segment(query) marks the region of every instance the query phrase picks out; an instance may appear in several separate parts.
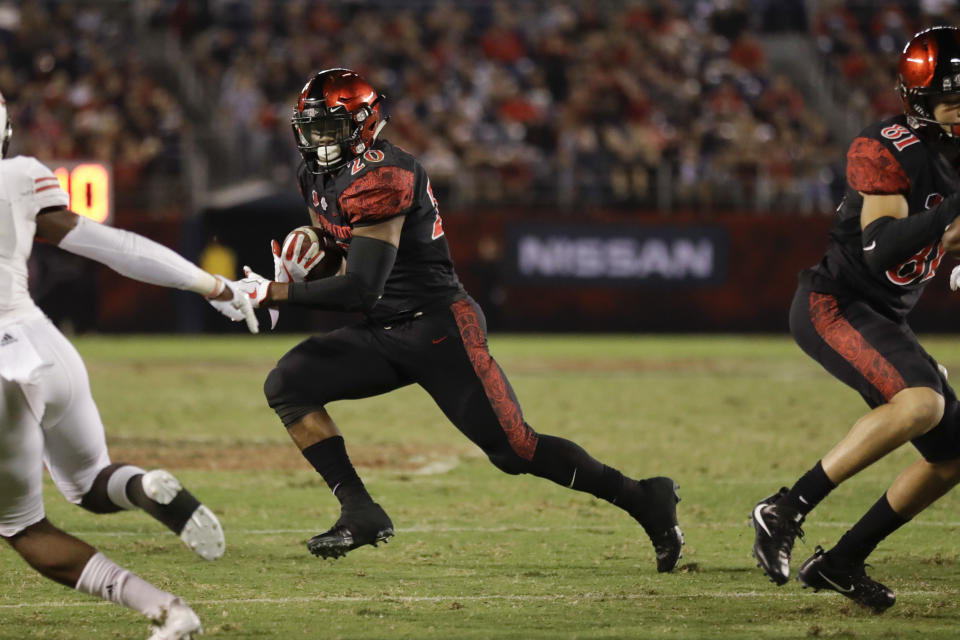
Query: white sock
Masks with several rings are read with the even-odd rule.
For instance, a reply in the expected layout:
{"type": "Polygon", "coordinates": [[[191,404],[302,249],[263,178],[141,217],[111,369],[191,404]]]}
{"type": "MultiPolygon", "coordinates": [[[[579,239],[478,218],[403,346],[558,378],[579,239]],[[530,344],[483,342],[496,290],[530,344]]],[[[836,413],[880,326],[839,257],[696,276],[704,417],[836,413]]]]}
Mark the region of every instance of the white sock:
{"type": "Polygon", "coordinates": [[[79,591],[134,609],[151,619],[157,619],[165,608],[175,599],[174,595],[158,589],[132,572],[119,566],[98,551],[86,564],[75,587],[79,591]]]}
{"type": "Polygon", "coordinates": [[[107,483],[107,496],[117,507],[127,510],[133,510],[139,508],[130,501],[125,490],[131,478],[139,474],[144,474],[146,471],[133,465],[125,465],[116,469],[110,476],[107,483]]]}

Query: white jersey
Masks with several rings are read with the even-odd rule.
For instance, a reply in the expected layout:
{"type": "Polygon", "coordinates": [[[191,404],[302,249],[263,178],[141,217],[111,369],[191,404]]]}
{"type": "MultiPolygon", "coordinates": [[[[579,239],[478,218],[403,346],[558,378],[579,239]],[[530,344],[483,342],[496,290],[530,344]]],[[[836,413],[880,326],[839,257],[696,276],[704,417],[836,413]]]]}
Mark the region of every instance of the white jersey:
{"type": "Polygon", "coordinates": [[[37,213],[47,207],[65,207],[69,205],[69,195],[62,189],[56,176],[45,166],[33,157],[19,156],[0,160],[0,326],[37,313],[38,309],[29,295],[27,265],[34,239],[37,213]]]}

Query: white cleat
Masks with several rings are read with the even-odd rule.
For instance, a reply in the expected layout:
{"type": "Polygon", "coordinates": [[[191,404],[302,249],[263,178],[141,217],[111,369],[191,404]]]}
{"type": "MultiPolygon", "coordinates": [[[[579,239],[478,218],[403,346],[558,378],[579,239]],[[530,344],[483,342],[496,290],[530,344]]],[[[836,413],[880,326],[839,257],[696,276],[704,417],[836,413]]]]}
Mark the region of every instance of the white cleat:
{"type": "Polygon", "coordinates": [[[194,611],[180,598],[176,598],[161,614],[161,616],[156,622],[152,633],[148,640],[190,640],[203,633],[200,619],[194,611]]]}
{"type": "Polygon", "coordinates": [[[215,514],[205,505],[200,505],[193,513],[181,532],[180,537],[186,545],[198,555],[207,560],[216,560],[223,556],[225,549],[225,537],[221,526],[215,514]]]}
{"type": "Polygon", "coordinates": [[[141,480],[142,487],[146,495],[154,501],[160,504],[165,505],[169,504],[183,488],[180,482],[171,474],[167,471],[162,469],[157,469],[145,473],[141,480]]]}
{"type": "MultiPolygon", "coordinates": [[[[225,539],[222,527],[214,513],[204,505],[200,504],[193,512],[179,534],[182,541],[199,556],[207,560],[216,560],[223,556],[225,549],[225,539]]],[[[170,504],[183,489],[182,484],[167,470],[157,469],[144,474],[141,482],[144,492],[149,498],[162,505],[170,504]]]]}

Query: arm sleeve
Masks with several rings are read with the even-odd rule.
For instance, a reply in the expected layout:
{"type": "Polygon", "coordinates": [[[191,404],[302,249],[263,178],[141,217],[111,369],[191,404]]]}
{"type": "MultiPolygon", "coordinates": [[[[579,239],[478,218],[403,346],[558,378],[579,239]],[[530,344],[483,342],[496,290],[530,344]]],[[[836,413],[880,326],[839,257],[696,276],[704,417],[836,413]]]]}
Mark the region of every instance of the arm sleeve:
{"type": "Polygon", "coordinates": [[[867,225],[862,234],[864,260],[872,272],[880,273],[897,266],[920,250],[941,238],[945,229],[960,213],[960,194],[954,194],[944,199],[937,205],[923,212],[910,215],[905,218],[881,217],[867,225]]]}
{"type": "Polygon", "coordinates": [[[63,249],[102,263],[124,276],[151,284],[193,291],[209,297],[214,296],[222,290],[222,284],[214,277],[167,247],[134,233],[100,224],[81,216],[76,226],[64,236],[58,245],[63,249]]]}
{"type": "Polygon", "coordinates": [[[290,283],[288,290],[288,303],[327,310],[348,311],[369,311],[376,305],[383,293],[385,284],[391,272],[397,253],[397,247],[389,243],[378,239],[365,237],[354,237],[350,246],[349,257],[345,274],[313,281],[290,283]]]}

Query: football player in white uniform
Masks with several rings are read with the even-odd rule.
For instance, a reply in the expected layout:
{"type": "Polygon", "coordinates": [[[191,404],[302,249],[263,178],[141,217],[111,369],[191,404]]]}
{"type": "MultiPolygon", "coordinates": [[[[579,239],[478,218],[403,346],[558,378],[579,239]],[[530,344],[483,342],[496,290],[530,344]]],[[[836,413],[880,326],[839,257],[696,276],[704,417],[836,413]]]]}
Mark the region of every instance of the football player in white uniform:
{"type": "Polygon", "coordinates": [[[223,531],[215,515],[195,498],[166,470],[147,471],[128,464],[112,464],[107,451],[103,425],[91,395],[87,374],[79,354],[29,297],[27,285],[27,261],[36,236],[74,253],[99,261],[124,275],[148,283],[194,291],[207,297],[216,309],[234,321],[245,320],[251,332],[257,332],[257,322],[247,296],[238,293],[231,282],[205,272],[170,249],[138,235],[99,224],[68,210],[68,197],[51,171],[32,157],[5,158],[12,131],[5,103],[0,95],[0,253],[0,535],[40,574],[80,591],[130,607],[150,618],[156,625],[150,640],[183,640],[201,631],[199,618],[182,600],[153,586],[130,571],[120,567],[86,543],[53,526],[45,516],[42,494],[42,474],[44,462],[60,492],[70,501],[96,514],[141,508],[175,532],[196,553],[209,561],[220,557],[224,550],[223,531]]]}

